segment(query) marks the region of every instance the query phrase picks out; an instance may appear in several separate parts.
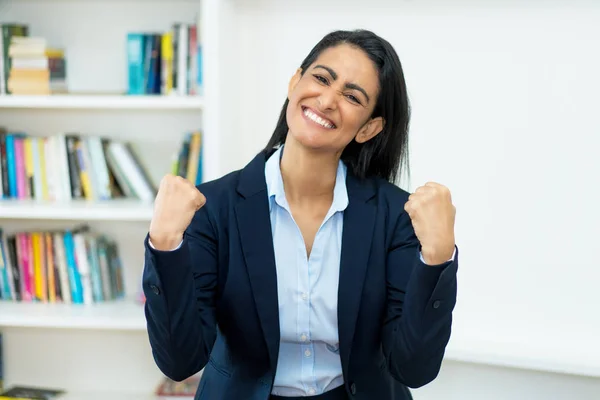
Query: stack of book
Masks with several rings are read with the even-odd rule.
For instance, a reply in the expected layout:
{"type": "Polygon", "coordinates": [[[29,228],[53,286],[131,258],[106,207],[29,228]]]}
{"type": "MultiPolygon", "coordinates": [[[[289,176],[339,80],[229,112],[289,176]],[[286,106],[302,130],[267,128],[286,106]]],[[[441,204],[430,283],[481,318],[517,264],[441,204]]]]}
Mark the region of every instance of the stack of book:
{"type": "Polygon", "coordinates": [[[127,34],[128,89],[127,94],[132,95],[146,95],[150,94],[173,95],[202,95],[202,43],[197,24],[174,23],[169,31],[163,32],[131,32],[127,34]]]}
{"type": "Polygon", "coordinates": [[[86,136],[75,133],[62,133],[47,137],[34,136],[19,132],[8,132],[0,127],[0,198],[11,199],[31,199],[54,202],[75,199],[99,201],[125,197],[150,202],[154,200],[156,189],[146,169],[142,164],[131,143],[92,135],[86,136]]]}
{"type": "Polygon", "coordinates": [[[184,400],[188,399],[191,400],[195,397],[201,378],[201,373],[197,374],[179,382],[174,381],[166,377],[165,376],[157,388],[155,392],[158,400],[176,400],[174,399],[184,400]]]}
{"type": "Polygon", "coordinates": [[[48,62],[48,66],[50,74],[50,90],[52,94],[67,93],[68,90],[65,52],[61,49],[55,48],[48,48],[46,51],[46,55],[48,62]]]}
{"type": "Polygon", "coordinates": [[[29,302],[80,304],[89,304],[122,299],[125,295],[125,289],[122,264],[116,242],[104,235],[92,231],[85,225],[68,230],[40,231],[24,231],[5,234],[0,227],[0,299],[5,300],[29,302]]]}
{"type": "Polygon", "coordinates": [[[3,347],[2,334],[0,331],[0,392],[4,390],[4,381],[3,352],[3,347]]]}
{"type": "Polygon", "coordinates": [[[63,50],[49,47],[44,37],[29,37],[29,28],[27,24],[16,23],[6,24],[0,24],[0,94],[42,95],[52,93],[64,93],[68,92],[66,74],[66,58],[63,50]]]}
{"type": "Polygon", "coordinates": [[[66,393],[64,390],[51,388],[27,386],[13,386],[4,392],[0,392],[0,400],[46,400],[59,399],[62,395],[66,393]]]}
{"type": "Polygon", "coordinates": [[[50,73],[48,61],[46,54],[46,39],[39,37],[25,37],[13,36],[9,46],[8,54],[11,59],[11,66],[7,83],[8,89],[12,94],[33,95],[43,95],[50,94],[50,73]]]}
{"type": "Polygon", "coordinates": [[[11,69],[11,58],[9,55],[9,48],[13,37],[25,37],[29,35],[29,28],[27,24],[9,23],[5,23],[0,25],[0,94],[10,94],[8,87],[8,80],[11,69]]]}
{"type": "Polygon", "coordinates": [[[185,178],[196,186],[203,182],[203,152],[202,133],[198,131],[186,134],[178,150],[177,154],[174,155],[171,167],[171,173],[185,178]]]}

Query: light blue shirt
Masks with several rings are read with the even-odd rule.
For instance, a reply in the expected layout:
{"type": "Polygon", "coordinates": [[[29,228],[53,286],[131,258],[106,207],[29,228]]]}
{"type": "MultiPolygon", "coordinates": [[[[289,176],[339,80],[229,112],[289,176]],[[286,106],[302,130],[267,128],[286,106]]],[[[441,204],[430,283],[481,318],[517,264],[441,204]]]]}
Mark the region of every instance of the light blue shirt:
{"type": "Polygon", "coordinates": [[[315,237],[309,259],[301,232],[293,218],[286,198],[279,164],[282,148],[279,148],[268,160],[264,169],[269,199],[270,215],[276,264],[280,327],[280,344],[278,361],[272,394],[284,396],[309,396],[320,394],[343,384],[342,370],[339,349],[337,310],[338,283],[343,229],[343,213],[348,204],[346,185],[346,166],[339,161],[332,204],[315,237]]]}

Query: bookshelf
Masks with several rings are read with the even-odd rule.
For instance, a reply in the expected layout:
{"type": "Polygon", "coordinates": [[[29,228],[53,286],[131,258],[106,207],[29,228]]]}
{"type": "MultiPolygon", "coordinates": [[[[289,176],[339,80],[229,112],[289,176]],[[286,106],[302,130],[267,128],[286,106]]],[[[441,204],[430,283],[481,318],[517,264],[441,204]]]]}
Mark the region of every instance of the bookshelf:
{"type": "MultiPolygon", "coordinates": [[[[235,49],[225,45],[234,38],[235,20],[230,18],[235,5],[229,0],[176,0],[168,2],[127,0],[118,2],[99,0],[74,1],[70,0],[42,1],[0,0],[0,23],[23,23],[29,26],[29,35],[45,37],[49,45],[64,49],[67,66],[68,93],[45,95],[0,95],[0,127],[39,138],[73,131],[85,138],[97,135],[131,143],[153,182],[157,184],[164,173],[170,172],[173,159],[186,133],[202,131],[202,180],[211,180],[231,170],[238,161],[235,146],[225,146],[234,136],[234,122],[227,111],[235,101],[237,88],[231,78],[222,71],[222,65],[235,65],[235,49]],[[203,51],[202,67],[204,82],[202,93],[169,95],[127,95],[127,61],[126,40],[128,32],[165,32],[176,22],[197,23],[201,32],[203,51]]],[[[0,301],[0,331],[3,337],[4,387],[19,384],[60,388],[67,391],[64,400],[100,399],[125,400],[143,400],[154,398],[153,392],[163,376],[154,363],[147,337],[143,305],[138,301],[144,260],[143,241],[152,216],[153,202],[133,199],[46,201],[31,199],[1,199],[0,204],[0,227],[7,233],[29,230],[67,229],[86,223],[93,232],[105,234],[118,244],[126,292],[124,299],[93,304],[59,304],[0,301]]]]}
{"type": "Polygon", "coordinates": [[[108,200],[99,202],[80,200],[74,200],[67,202],[46,203],[33,200],[5,200],[0,203],[0,219],[40,220],[83,221],[109,221],[120,222],[131,221],[148,222],[152,219],[153,205],[133,199],[125,199],[121,200],[108,200]]]}
{"type": "Polygon", "coordinates": [[[142,305],[134,301],[124,300],[90,305],[48,304],[23,303],[8,301],[0,301],[0,327],[19,328],[43,328],[66,329],[103,330],[130,331],[143,332],[146,328],[142,305]]]}
{"type": "Polygon", "coordinates": [[[68,393],[63,397],[62,395],[59,400],[155,400],[158,398],[152,393],[138,393],[134,392],[130,393],[117,392],[105,391],[101,391],[97,392],[78,392],[68,393]]]}

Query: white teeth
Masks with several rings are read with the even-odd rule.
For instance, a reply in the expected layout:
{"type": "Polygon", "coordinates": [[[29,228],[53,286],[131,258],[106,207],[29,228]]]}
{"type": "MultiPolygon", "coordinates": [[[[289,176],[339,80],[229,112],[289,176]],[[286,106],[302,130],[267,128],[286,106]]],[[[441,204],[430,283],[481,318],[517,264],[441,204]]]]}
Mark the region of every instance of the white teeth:
{"type": "Polygon", "coordinates": [[[306,109],[305,108],[304,113],[308,118],[324,127],[329,129],[333,128],[333,124],[328,121],[321,118],[317,115],[309,110],[310,109],[306,109]]]}

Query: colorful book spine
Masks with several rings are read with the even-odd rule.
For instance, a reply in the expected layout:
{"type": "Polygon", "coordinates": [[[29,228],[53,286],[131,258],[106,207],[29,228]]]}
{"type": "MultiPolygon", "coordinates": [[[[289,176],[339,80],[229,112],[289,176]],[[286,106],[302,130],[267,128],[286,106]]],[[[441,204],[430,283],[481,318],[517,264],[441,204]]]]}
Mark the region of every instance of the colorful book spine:
{"type": "Polygon", "coordinates": [[[128,85],[128,95],[140,95],[145,94],[145,73],[144,69],[145,45],[145,38],[144,34],[138,33],[129,33],[127,37],[128,85]]]}

